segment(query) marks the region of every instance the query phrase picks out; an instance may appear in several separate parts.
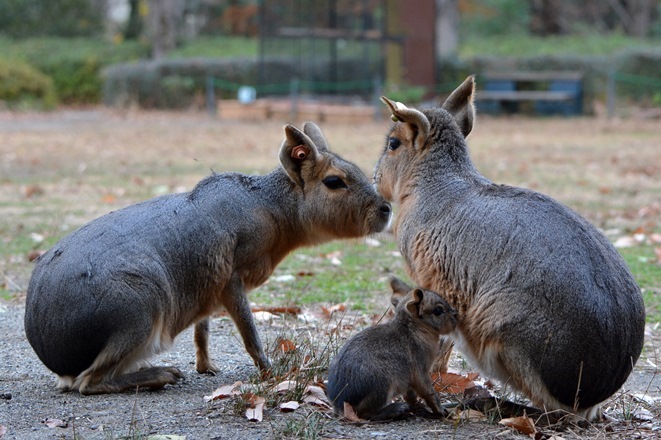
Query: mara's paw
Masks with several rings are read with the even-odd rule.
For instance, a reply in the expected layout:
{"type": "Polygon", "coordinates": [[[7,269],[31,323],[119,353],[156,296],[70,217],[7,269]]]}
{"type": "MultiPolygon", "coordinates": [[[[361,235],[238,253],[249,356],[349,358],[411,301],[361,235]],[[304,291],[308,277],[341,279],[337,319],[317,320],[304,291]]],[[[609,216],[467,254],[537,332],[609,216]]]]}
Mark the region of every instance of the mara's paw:
{"type": "Polygon", "coordinates": [[[208,360],[204,362],[198,362],[196,365],[196,371],[201,374],[205,374],[214,375],[218,372],[220,371],[220,369],[217,364],[209,360],[208,360]]]}

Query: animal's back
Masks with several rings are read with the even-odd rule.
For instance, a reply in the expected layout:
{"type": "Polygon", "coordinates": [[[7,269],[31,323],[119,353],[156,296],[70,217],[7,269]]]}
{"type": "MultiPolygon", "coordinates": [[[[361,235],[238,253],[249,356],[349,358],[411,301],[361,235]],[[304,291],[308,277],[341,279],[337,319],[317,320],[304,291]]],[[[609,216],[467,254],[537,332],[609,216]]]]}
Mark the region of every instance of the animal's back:
{"type": "Polygon", "coordinates": [[[379,407],[387,404],[387,398],[389,394],[399,394],[406,391],[406,379],[411,373],[407,367],[412,362],[409,347],[413,346],[407,339],[407,335],[393,330],[392,322],[368,328],[355,335],[345,343],[335,358],[330,368],[328,380],[327,395],[338,413],[343,413],[343,405],[345,401],[352,405],[356,405],[367,397],[373,398],[378,397],[380,401],[372,403],[372,406],[379,407]],[[382,341],[384,344],[375,344],[374,341],[382,341]],[[391,379],[398,378],[399,382],[391,379]]]}
{"type": "MultiPolygon", "coordinates": [[[[190,324],[190,319],[199,313],[195,296],[202,294],[210,275],[218,276],[222,265],[215,258],[211,248],[223,246],[231,249],[234,231],[230,216],[241,216],[242,205],[236,195],[243,190],[227,176],[214,174],[203,182],[217,192],[215,203],[223,204],[225,199],[233,201],[233,211],[223,216],[222,224],[214,217],[215,207],[197,205],[191,192],[157,197],[104,215],[65,237],[37,260],[28,289],[26,301],[26,334],[31,344],[46,366],[59,375],[75,376],[90,366],[109,339],[125,332],[151,332],[153,320],[161,321],[164,334],[173,336],[190,324]],[[56,340],[60,350],[52,357],[48,348],[56,340]],[[50,316],[61,316],[58,320],[46,319],[50,316]]],[[[224,269],[228,277],[232,268],[228,267],[224,269]]]]}

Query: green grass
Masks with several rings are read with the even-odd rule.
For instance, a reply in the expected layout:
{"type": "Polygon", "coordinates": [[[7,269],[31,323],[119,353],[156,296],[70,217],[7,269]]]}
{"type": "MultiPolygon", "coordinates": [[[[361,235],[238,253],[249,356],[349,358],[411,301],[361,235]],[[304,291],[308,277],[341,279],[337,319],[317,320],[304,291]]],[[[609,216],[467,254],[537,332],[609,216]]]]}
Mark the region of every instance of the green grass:
{"type": "Polygon", "coordinates": [[[390,288],[385,280],[391,271],[401,277],[405,276],[401,257],[395,257],[396,246],[393,240],[378,238],[381,244],[378,248],[369,246],[363,240],[338,241],[310,248],[301,249],[289,255],[276,269],[270,282],[251,293],[251,301],[260,305],[303,306],[320,303],[327,304],[347,303],[351,309],[371,313],[380,313],[390,297],[390,288]],[[294,279],[278,280],[282,276],[290,276],[294,279]],[[333,257],[337,258],[341,264],[334,264],[333,257]]]}
{"type": "Polygon", "coordinates": [[[661,265],[657,260],[652,246],[646,245],[642,245],[637,247],[619,249],[642,290],[647,312],[647,322],[654,323],[661,322],[661,265]]]}
{"type": "Polygon", "coordinates": [[[6,59],[19,59],[35,65],[44,65],[62,59],[80,59],[93,58],[102,59],[105,65],[117,62],[136,60],[147,56],[149,52],[146,45],[137,41],[128,41],[120,43],[114,43],[98,38],[69,38],[47,37],[20,39],[11,39],[4,37],[0,37],[0,51],[6,59]]]}
{"type": "Polygon", "coordinates": [[[230,57],[256,57],[258,54],[258,40],[254,38],[238,37],[229,37],[201,37],[183,44],[168,54],[168,58],[180,58],[203,57],[221,58],[230,57]]]}
{"type": "Polygon", "coordinates": [[[642,39],[616,34],[604,35],[593,33],[594,34],[539,37],[521,34],[495,35],[491,36],[467,35],[460,41],[459,54],[460,58],[467,58],[484,55],[510,57],[522,57],[538,55],[571,55],[584,56],[611,55],[631,49],[654,49],[658,50],[660,43],[659,39],[642,39]]]}

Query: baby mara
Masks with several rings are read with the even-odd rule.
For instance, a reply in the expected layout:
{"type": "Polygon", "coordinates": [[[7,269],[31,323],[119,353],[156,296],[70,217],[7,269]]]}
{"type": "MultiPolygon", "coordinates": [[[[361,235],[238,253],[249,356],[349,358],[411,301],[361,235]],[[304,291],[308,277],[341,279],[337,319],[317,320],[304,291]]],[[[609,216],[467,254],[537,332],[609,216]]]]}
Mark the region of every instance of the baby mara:
{"type": "Polygon", "coordinates": [[[418,288],[412,289],[399,279],[392,277],[391,282],[393,293],[391,301],[395,309],[395,316],[390,322],[368,328],[357,334],[344,344],[331,364],[328,379],[327,394],[337,414],[344,414],[344,403],[350,404],[357,416],[363,419],[376,420],[394,419],[408,415],[420,396],[433,413],[439,415],[447,415],[447,411],[442,407],[431,380],[430,369],[438,351],[440,336],[452,332],[456,326],[456,313],[443,298],[434,292],[418,288]],[[397,396],[403,396],[405,402],[391,402],[397,396]]]}

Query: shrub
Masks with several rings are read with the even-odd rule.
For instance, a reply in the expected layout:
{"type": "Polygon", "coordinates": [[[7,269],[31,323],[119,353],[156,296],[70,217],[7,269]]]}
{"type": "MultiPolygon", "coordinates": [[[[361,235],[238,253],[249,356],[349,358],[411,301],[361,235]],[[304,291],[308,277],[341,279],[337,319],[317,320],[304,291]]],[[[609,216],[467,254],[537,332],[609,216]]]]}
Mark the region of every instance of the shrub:
{"type": "Polygon", "coordinates": [[[53,82],[49,77],[27,64],[22,62],[4,60],[0,59],[0,100],[5,101],[10,108],[34,107],[42,109],[51,109],[56,105],[57,99],[53,82]]]}
{"type": "MultiPolygon", "coordinates": [[[[329,60],[317,59],[307,61],[305,65],[296,64],[284,58],[273,57],[260,61],[253,58],[233,58],[229,59],[207,58],[150,61],[110,66],[104,70],[103,102],[108,105],[124,105],[135,103],[143,107],[158,107],[179,108],[190,106],[198,96],[203,96],[207,77],[211,76],[225,85],[216,89],[216,94],[222,97],[235,97],[237,85],[252,85],[257,87],[259,95],[287,95],[290,90],[290,81],[298,76],[300,71],[308,72],[313,80],[300,82],[298,91],[302,94],[310,94],[334,92],[328,81],[324,81],[330,68],[329,60]],[[260,66],[266,77],[261,83],[259,74],[260,66]]],[[[365,68],[365,60],[356,58],[343,60],[337,64],[337,81],[336,88],[346,95],[361,94],[370,96],[373,92],[373,85],[371,81],[354,81],[365,68]]]]}
{"type": "Polygon", "coordinates": [[[63,36],[88,36],[101,34],[103,27],[103,9],[89,0],[1,0],[0,5],[0,29],[2,34],[17,38],[40,35],[63,36]]]}
{"type": "Polygon", "coordinates": [[[148,51],[146,46],[137,42],[126,42],[115,44],[98,39],[72,38],[33,38],[25,40],[0,39],[0,52],[10,59],[22,60],[35,67],[52,78],[59,100],[69,104],[77,104],[98,103],[101,98],[102,81],[101,76],[101,71],[103,67],[116,62],[134,60],[146,55],[148,51]]]}

